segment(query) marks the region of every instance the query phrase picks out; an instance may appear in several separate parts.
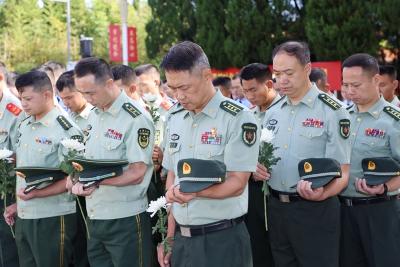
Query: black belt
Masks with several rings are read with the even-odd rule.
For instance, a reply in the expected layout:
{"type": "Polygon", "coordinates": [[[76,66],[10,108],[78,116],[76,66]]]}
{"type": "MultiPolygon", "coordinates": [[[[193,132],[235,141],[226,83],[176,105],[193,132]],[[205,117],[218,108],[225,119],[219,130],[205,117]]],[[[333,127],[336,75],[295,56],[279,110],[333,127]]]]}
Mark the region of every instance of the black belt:
{"type": "Polygon", "coordinates": [[[181,233],[182,236],[189,237],[197,236],[219,231],[227,229],[239,224],[243,222],[244,218],[244,216],[242,216],[237,218],[228,220],[224,220],[204,225],[188,226],[183,226],[178,224],[177,230],[181,233]]]}
{"type": "Polygon", "coordinates": [[[271,196],[277,199],[281,202],[283,202],[287,203],[299,201],[304,200],[298,193],[295,193],[283,192],[275,190],[270,187],[269,186],[269,191],[271,196]]]}
{"type": "Polygon", "coordinates": [[[389,201],[396,199],[398,199],[398,196],[400,195],[391,195],[391,196],[371,197],[365,198],[361,197],[347,197],[339,196],[339,199],[342,205],[347,206],[363,205],[370,204],[374,204],[389,201]]]}

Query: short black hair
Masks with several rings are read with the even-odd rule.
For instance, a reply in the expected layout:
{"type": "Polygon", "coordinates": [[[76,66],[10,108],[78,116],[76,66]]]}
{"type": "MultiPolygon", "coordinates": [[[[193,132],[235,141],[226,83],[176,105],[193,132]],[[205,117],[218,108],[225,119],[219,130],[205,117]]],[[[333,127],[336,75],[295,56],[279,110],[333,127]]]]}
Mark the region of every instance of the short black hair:
{"type": "Polygon", "coordinates": [[[157,72],[159,75],[159,71],[158,69],[155,65],[151,64],[143,64],[138,66],[134,69],[134,71],[136,76],[138,77],[142,75],[143,74],[147,73],[151,71],[157,72]]]}
{"type": "Polygon", "coordinates": [[[225,76],[221,76],[216,78],[212,81],[213,85],[213,86],[217,87],[218,86],[222,86],[228,89],[231,87],[231,81],[230,77],[225,76]]]}
{"type": "Polygon", "coordinates": [[[272,79],[272,74],[268,66],[264,64],[260,63],[251,63],[242,68],[240,72],[240,80],[242,84],[242,80],[246,80],[246,81],[254,79],[259,83],[263,83],[267,81],[268,79],[272,79]]]}
{"type": "Polygon", "coordinates": [[[272,59],[274,59],[276,55],[282,52],[283,52],[291,56],[293,56],[297,58],[299,62],[303,65],[305,65],[311,62],[310,56],[310,52],[308,44],[305,42],[293,41],[289,41],[284,43],[283,43],[274,48],[272,54],[272,59]]]}
{"type": "Polygon", "coordinates": [[[56,87],[59,92],[61,92],[65,89],[63,88],[67,88],[72,91],[76,91],[76,89],[74,79],[74,73],[71,69],[71,71],[64,72],[63,75],[62,73],[56,83],[56,87]]]}
{"type": "Polygon", "coordinates": [[[319,68],[312,68],[310,73],[309,78],[311,82],[317,82],[319,80],[326,80],[327,76],[325,71],[323,69],[319,68]]]}
{"type": "Polygon", "coordinates": [[[111,68],[113,75],[115,81],[120,80],[121,80],[122,84],[126,86],[129,86],[136,81],[137,77],[136,79],[135,71],[130,67],[125,65],[116,65],[111,68]]]}
{"type": "Polygon", "coordinates": [[[41,92],[48,90],[49,91],[53,91],[52,85],[50,79],[46,73],[42,71],[34,70],[33,70],[18,76],[15,82],[15,85],[18,92],[21,93],[25,90],[26,87],[31,86],[32,86],[34,91],[41,92]]]}
{"type": "Polygon", "coordinates": [[[210,65],[208,59],[203,50],[198,44],[189,41],[185,41],[172,46],[164,57],[160,66],[160,67],[166,71],[187,71],[191,72],[195,67],[210,68],[210,65]]]}
{"type": "Polygon", "coordinates": [[[379,67],[378,62],[376,58],[366,53],[358,53],[350,56],[343,61],[342,66],[342,70],[345,68],[357,67],[361,67],[363,71],[369,72],[368,73],[372,76],[373,76],[379,73],[379,67]]]}
{"type": "Polygon", "coordinates": [[[380,75],[388,75],[391,79],[396,80],[397,78],[397,72],[396,68],[392,65],[380,65],[379,67],[379,71],[380,75]]]}
{"type": "Polygon", "coordinates": [[[88,75],[93,75],[95,79],[96,82],[103,82],[109,79],[113,79],[113,73],[112,73],[110,65],[104,60],[100,58],[94,57],[88,57],[80,60],[76,65],[74,69],[74,73],[76,78],[80,78],[85,76],[88,75]]]}

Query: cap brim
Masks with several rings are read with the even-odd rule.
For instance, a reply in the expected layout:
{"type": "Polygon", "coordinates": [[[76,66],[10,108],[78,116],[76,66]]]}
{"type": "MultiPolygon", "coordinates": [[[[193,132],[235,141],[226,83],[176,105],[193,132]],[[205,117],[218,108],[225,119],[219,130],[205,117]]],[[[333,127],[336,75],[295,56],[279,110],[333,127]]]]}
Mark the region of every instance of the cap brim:
{"type": "Polygon", "coordinates": [[[392,178],[393,177],[383,176],[374,176],[369,175],[362,177],[366,180],[366,184],[370,186],[373,186],[383,184],[392,178]]]}
{"type": "Polygon", "coordinates": [[[328,177],[324,177],[312,178],[305,179],[303,180],[308,181],[312,183],[311,186],[312,189],[314,189],[322,187],[326,185],[332,181],[336,177],[329,176],[328,177]]]}
{"type": "Polygon", "coordinates": [[[180,182],[180,191],[184,193],[194,193],[199,192],[213,185],[215,183],[205,182],[195,182],[183,181],[185,182],[180,182]]]}
{"type": "Polygon", "coordinates": [[[73,158],[75,159],[70,159],[69,162],[74,162],[80,164],[84,169],[89,168],[87,169],[97,168],[101,167],[101,168],[105,167],[122,166],[127,165],[130,163],[126,160],[104,159],[93,159],[77,158],[73,158]]]}

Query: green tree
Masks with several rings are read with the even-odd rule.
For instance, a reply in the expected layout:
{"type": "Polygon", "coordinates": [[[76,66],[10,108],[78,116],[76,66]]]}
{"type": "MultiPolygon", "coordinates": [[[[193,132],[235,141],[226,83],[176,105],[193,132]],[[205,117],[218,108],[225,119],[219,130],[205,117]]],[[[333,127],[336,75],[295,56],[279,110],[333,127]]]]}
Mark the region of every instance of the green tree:
{"type": "Polygon", "coordinates": [[[150,6],[152,13],[152,17],[146,25],[147,36],[145,41],[148,56],[152,59],[159,59],[167,52],[171,45],[179,41],[188,40],[193,41],[196,30],[196,23],[194,13],[194,2],[185,0],[148,0],[148,5],[150,6]]]}
{"type": "Polygon", "coordinates": [[[373,8],[372,1],[351,1],[339,0],[335,1],[325,0],[308,0],[306,8],[306,31],[309,42],[313,52],[316,56],[317,60],[341,60],[354,53],[361,52],[369,53],[375,56],[378,49],[378,43],[377,39],[374,19],[370,19],[376,17],[376,13],[373,8]]]}
{"type": "Polygon", "coordinates": [[[267,1],[232,0],[228,3],[226,21],[227,38],[225,42],[225,53],[228,55],[233,66],[237,67],[241,67],[252,62],[269,62],[270,60],[273,47],[276,43],[276,34],[274,34],[276,26],[271,13],[271,9],[267,1]]]}
{"type": "Polygon", "coordinates": [[[229,1],[225,0],[216,1],[214,0],[198,0],[196,3],[196,17],[197,25],[196,42],[201,45],[208,57],[211,65],[213,67],[222,69],[230,66],[230,55],[227,55],[225,51],[224,44],[228,34],[225,27],[226,8],[227,8],[229,1]]]}

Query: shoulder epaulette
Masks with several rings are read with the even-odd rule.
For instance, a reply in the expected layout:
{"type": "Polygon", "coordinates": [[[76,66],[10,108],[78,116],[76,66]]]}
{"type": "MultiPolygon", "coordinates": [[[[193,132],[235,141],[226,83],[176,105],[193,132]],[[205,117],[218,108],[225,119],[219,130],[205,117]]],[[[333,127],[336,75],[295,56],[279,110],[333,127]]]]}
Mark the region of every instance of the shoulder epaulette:
{"type": "Polygon", "coordinates": [[[266,110],[268,110],[277,104],[285,98],[286,97],[281,97],[280,99],[268,107],[266,110]]]}
{"type": "Polygon", "coordinates": [[[235,116],[241,111],[244,109],[243,107],[237,104],[227,100],[226,100],[222,102],[221,101],[220,108],[223,110],[229,113],[234,116],[235,116]]]}
{"type": "Polygon", "coordinates": [[[184,110],[184,109],[178,101],[177,103],[170,108],[170,112],[171,110],[170,114],[175,114],[180,112],[184,110]]]}
{"type": "Polygon", "coordinates": [[[387,107],[384,107],[383,111],[393,118],[397,121],[399,121],[400,119],[400,111],[399,111],[396,109],[390,106],[385,106],[387,107]]]}
{"type": "Polygon", "coordinates": [[[346,106],[346,110],[351,110],[349,109],[353,108],[354,104],[351,105],[347,107],[346,106]]]}
{"type": "Polygon", "coordinates": [[[318,95],[318,98],[324,102],[327,105],[334,110],[337,110],[341,108],[342,106],[341,104],[331,97],[326,94],[322,93],[318,95]]]}
{"type": "Polygon", "coordinates": [[[141,114],[142,114],[134,105],[128,102],[123,104],[123,109],[129,113],[133,118],[135,118],[141,114]]]}
{"type": "Polygon", "coordinates": [[[16,116],[17,116],[21,113],[22,109],[18,107],[18,106],[13,103],[9,103],[6,105],[6,109],[11,113],[16,116]]]}
{"type": "Polygon", "coordinates": [[[64,116],[60,115],[57,118],[57,120],[64,130],[66,130],[66,131],[73,127],[72,125],[64,116]]]}

